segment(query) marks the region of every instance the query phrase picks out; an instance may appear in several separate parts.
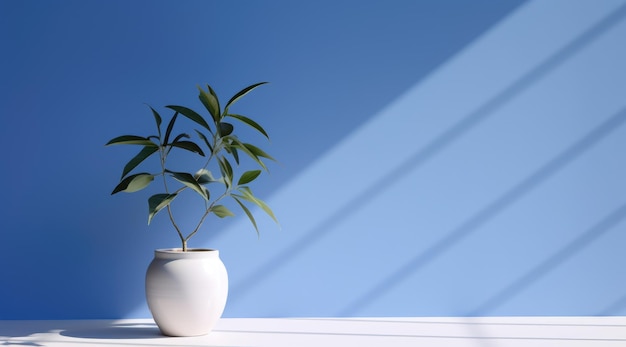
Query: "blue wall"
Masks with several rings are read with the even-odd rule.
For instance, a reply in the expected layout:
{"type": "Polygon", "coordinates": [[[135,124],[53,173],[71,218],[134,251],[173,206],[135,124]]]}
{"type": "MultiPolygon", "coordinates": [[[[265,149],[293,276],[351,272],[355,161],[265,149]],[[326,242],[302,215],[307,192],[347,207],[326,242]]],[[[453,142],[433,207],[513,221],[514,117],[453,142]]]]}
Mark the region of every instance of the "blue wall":
{"type": "Polygon", "coordinates": [[[108,196],[133,149],[104,148],[105,141],[124,132],[149,132],[151,116],[144,105],[181,104],[200,109],[194,86],[210,82],[224,98],[251,82],[271,81],[239,104],[237,111],[259,119],[273,138],[267,149],[280,160],[255,190],[271,205],[282,223],[280,231],[269,219],[259,215],[260,239],[243,216],[225,220],[211,219],[190,246],[219,248],[230,274],[231,290],[225,317],[302,316],[622,315],[626,313],[626,286],[623,277],[626,207],[626,170],[621,153],[626,144],[626,46],[626,1],[397,1],[393,2],[189,1],[46,1],[0,1],[0,42],[2,46],[0,97],[3,207],[0,211],[0,319],[47,319],[149,317],[143,295],[143,277],[154,248],[178,247],[177,237],[162,216],[146,226],[146,195],[108,196]]]}

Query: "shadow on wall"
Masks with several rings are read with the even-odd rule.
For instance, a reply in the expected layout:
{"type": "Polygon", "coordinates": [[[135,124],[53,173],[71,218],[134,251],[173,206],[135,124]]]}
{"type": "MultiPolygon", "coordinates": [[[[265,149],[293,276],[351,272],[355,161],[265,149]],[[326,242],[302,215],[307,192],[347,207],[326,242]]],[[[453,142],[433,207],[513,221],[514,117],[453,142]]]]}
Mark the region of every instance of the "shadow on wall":
{"type": "MultiPolygon", "coordinates": [[[[492,311],[511,299],[535,282],[584,249],[609,231],[620,222],[626,218],[626,203],[613,211],[603,219],[564,247],[554,253],[540,264],[515,280],[509,285],[478,306],[467,314],[470,316],[481,316],[490,314],[492,311]]],[[[611,307],[607,308],[605,313],[600,315],[607,315],[620,305],[620,301],[611,307]]],[[[626,111],[622,111],[622,116],[626,115],[626,111]]],[[[626,302],[621,302],[622,306],[626,302]]]]}
{"type": "Polygon", "coordinates": [[[620,298],[616,300],[608,305],[603,309],[596,313],[597,316],[610,316],[614,315],[619,314],[625,309],[626,309],[626,295],[625,295],[620,298]]]}
{"type": "MultiPolygon", "coordinates": [[[[423,253],[418,255],[374,286],[338,312],[337,316],[350,316],[356,314],[369,303],[399,284],[407,277],[469,235],[546,180],[609,134],[626,120],[626,109],[614,115],[546,164],[489,204],[423,253]]],[[[390,176],[399,179],[416,168],[422,166],[467,133],[489,118],[496,115],[498,110],[517,95],[526,90],[621,21],[626,14],[626,5],[619,8],[511,84],[460,121],[448,129],[418,152],[414,154],[394,169],[390,176]]],[[[291,246],[262,264],[248,276],[234,286],[230,294],[231,300],[235,301],[244,296],[259,283],[263,281],[304,250],[318,242],[337,224],[346,219],[385,190],[379,188],[388,185],[387,176],[365,189],[307,232],[291,246]]],[[[522,277],[526,281],[531,275],[538,277],[560,262],[551,257],[544,266],[522,277]]],[[[554,255],[560,259],[564,259],[583,247],[576,241],[554,255]]],[[[602,223],[589,231],[595,236],[582,237],[585,242],[590,241],[610,228],[602,223]]],[[[607,219],[614,224],[618,217],[612,216],[607,219]]],[[[507,295],[514,289],[505,289],[507,295]]],[[[489,308],[485,307],[480,312],[484,312],[489,308]]],[[[518,284],[514,282],[516,289],[518,284]]]]}
{"type": "MultiPolygon", "coordinates": [[[[439,256],[461,240],[469,236],[487,222],[563,168],[623,124],[626,120],[626,109],[623,109],[539,169],[483,208],[476,214],[449,233],[442,239],[426,251],[418,255],[369,290],[338,313],[339,316],[348,316],[356,314],[359,310],[399,284],[407,277],[439,256]]],[[[626,212],[626,207],[621,207],[575,241],[556,253],[543,264],[528,273],[488,301],[472,311],[469,315],[480,315],[485,314],[529,284],[531,280],[535,280],[584,247],[607,231],[624,217],[626,212]]]]}

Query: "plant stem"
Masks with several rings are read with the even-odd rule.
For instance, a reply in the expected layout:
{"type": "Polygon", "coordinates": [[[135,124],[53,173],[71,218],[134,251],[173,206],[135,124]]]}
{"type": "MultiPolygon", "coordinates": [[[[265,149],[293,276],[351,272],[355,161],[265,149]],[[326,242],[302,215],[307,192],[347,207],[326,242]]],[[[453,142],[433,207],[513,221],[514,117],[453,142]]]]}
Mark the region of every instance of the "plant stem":
{"type": "MultiPolygon", "coordinates": [[[[168,203],[167,208],[169,218],[179,237],[182,243],[183,252],[187,251],[187,242],[175,221],[172,211],[171,207],[168,203]]],[[[162,144],[160,147],[161,166],[164,186],[166,193],[169,194],[169,188],[168,190],[167,180],[165,172],[165,165],[167,154],[165,151],[165,148],[162,144]]]]}

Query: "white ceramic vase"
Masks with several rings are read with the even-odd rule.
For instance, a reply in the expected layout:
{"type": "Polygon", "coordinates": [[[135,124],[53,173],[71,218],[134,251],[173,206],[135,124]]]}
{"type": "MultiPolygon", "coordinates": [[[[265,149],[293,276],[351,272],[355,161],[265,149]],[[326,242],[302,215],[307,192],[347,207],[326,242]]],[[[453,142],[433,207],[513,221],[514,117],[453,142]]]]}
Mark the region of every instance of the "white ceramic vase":
{"type": "Polygon", "coordinates": [[[207,249],[188,249],[187,253],[179,249],[157,249],[154,258],[148,268],[146,276],[146,297],[149,308],[157,325],[162,333],[169,336],[195,336],[208,334],[222,315],[226,302],[228,290],[228,278],[226,269],[219,256],[219,251],[207,249]]]}

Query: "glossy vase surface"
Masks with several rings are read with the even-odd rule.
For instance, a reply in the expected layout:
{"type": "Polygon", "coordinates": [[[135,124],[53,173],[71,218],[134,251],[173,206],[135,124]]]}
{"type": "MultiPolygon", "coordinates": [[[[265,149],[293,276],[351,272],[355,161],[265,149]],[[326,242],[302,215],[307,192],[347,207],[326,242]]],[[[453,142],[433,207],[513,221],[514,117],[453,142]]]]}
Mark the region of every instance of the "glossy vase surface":
{"type": "Polygon", "coordinates": [[[219,256],[219,251],[207,249],[193,249],[183,252],[179,249],[157,249],[146,273],[146,296],[148,305],[155,321],[162,333],[169,336],[196,336],[208,334],[222,315],[226,302],[228,291],[228,278],[226,269],[219,256]]]}

